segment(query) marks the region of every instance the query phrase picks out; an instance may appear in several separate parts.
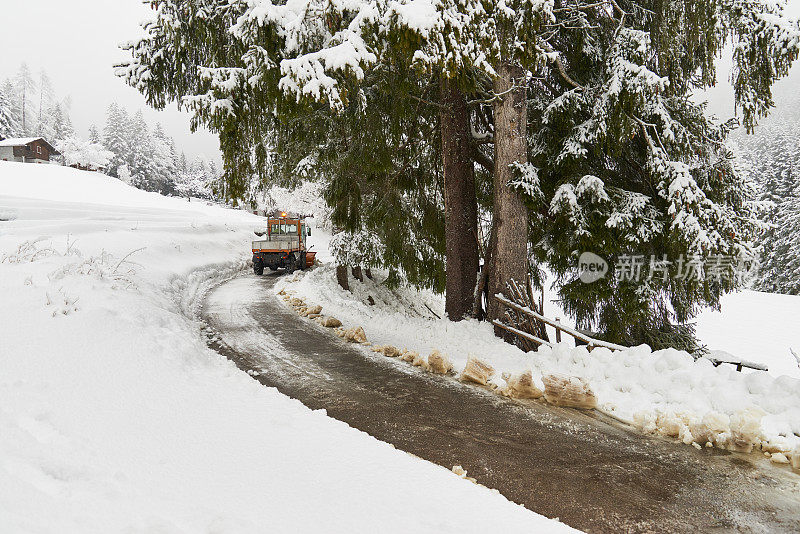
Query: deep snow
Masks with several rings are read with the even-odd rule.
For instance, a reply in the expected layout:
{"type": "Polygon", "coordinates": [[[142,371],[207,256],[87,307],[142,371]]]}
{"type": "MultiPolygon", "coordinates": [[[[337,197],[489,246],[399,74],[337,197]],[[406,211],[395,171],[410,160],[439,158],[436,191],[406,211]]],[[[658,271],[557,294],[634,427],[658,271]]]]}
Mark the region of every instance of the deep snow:
{"type": "Polygon", "coordinates": [[[466,481],[446,469],[412,457],[259,384],[207,347],[193,313],[211,284],[248,268],[250,238],[260,219],[243,212],[138,191],[108,177],[61,167],[0,162],[0,452],[0,532],[346,532],[377,531],[484,532],[497,529],[555,532],[572,530],[512,503],[493,491],[466,481]]]}

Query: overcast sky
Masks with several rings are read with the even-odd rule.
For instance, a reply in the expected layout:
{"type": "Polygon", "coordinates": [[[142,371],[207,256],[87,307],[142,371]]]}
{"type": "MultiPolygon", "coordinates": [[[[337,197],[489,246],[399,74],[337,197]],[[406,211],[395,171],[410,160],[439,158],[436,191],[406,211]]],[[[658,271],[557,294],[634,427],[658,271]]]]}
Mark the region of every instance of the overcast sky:
{"type": "MultiPolygon", "coordinates": [[[[112,65],[126,57],[118,47],[119,42],[130,40],[139,34],[139,22],[149,16],[150,9],[139,0],[0,0],[1,11],[0,24],[0,81],[16,73],[21,61],[26,61],[34,75],[42,69],[47,71],[59,96],[69,95],[72,100],[72,120],[80,135],[86,136],[90,124],[103,125],[106,107],[114,100],[130,110],[143,109],[149,123],[159,121],[188,155],[204,154],[209,157],[219,157],[217,138],[206,131],[190,134],[188,115],[177,111],[174,105],[160,113],[149,108],[139,93],[114,76],[112,65]]],[[[733,115],[733,95],[727,80],[730,68],[728,56],[720,61],[719,85],[706,93],[712,111],[723,119],[733,115]]],[[[795,91],[800,85],[800,67],[795,66],[789,78],[779,83],[778,92],[795,91]]],[[[800,16],[800,0],[790,0],[790,14],[795,17],[800,16]]]]}
{"type": "Polygon", "coordinates": [[[142,95],[114,76],[113,65],[127,56],[117,47],[120,42],[131,40],[141,33],[138,23],[149,17],[150,8],[138,0],[0,0],[0,52],[0,81],[15,74],[23,60],[36,77],[42,68],[48,72],[58,97],[70,96],[72,101],[71,118],[78,133],[85,137],[91,124],[97,124],[101,129],[105,120],[105,111],[113,100],[133,112],[141,107],[149,124],[161,122],[168,134],[174,137],[179,148],[185,150],[188,156],[201,155],[219,158],[217,137],[206,131],[190,133],[188,114],[178,112],[174,104],[161,113],[148,108],[142,95]]]}

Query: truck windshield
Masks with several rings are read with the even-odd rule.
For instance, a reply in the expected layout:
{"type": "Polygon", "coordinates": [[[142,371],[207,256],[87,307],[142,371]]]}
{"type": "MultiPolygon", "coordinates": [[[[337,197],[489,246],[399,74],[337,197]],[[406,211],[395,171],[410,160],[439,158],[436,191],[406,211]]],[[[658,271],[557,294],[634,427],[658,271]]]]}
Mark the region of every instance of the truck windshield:
{"type": "Polygon", "coordinates": [[[277,223],[272,223],[271,226],[271,235],[275,236],[280,235],[297,235],[297,224],[277,223]]]}

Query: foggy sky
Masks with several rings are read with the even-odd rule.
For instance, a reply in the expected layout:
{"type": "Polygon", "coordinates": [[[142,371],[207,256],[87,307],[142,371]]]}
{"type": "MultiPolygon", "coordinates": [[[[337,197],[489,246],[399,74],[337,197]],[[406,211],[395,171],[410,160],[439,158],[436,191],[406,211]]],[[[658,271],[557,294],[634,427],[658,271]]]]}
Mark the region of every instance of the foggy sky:
{"type": "Polygon", "coordinates": [[[120,42],[133,40],[140,34],[139,23],[149,17],[150,9],[139,0],[0,0],[0,81],[13,76],[23,61],[27,63],[36,81],[42,68],[48,73],[58,97],[70,96],[72,101],[71,118],[78,134],[87,138],[89,125],[96,124],[101,130],[105,121],[105,112],[111,102],[116,101],[132,113],[139,109],[144,111],[147,122],[152,126],[158,121],[162,123],[166,132],[175,138],[178,148],[186,151],[187,156],[202,155],[215,159],[219,158],[217,137],[206,131],[190,134],[188,114],[178,112],[174,104],[162,113],[147,107],[143,96],[114,75],[113,65],[128,56],[117,47],[120,42]]]}
{"type": "MultiPolygon", "coordinates": [[[[118,47],[119,42],[131,40],[140,34],[139,21],[149,17],[150,8],[137,0],[0,0],[0,76],[0,81],[15,74],[21,61],[26,61],[35,77],[42,68],[48,72],[58,97],[70,96],[72,101],[71,117],[78,133],[85,137],[91,123],[103,128],[106,107],[114,100],[132,112],[142,108],[149,123],[161,122],[169,135],[175,137],[178,147],[185,150],[188,156],[203,154],[209,157],[219,158],[217,137],[206,131],[190,134],[188,114],[178,112],[174,104],[161,113],[147,107],[141,94],[114,76],[112,65],[127,57],[118,47]]],[[[727,80],[730,69],[729,54],[719,61],[719,84],[702,95],[709,103],[710,110],[721,118],[733,116],[733,93],[727,80]]],[[[778,83],[777,93],[795,91],[800,85],[800,68],[796,64],[789,78],[778,83]]],[[[800,0],[790,0],[791,16],[800,16],[800,0]]],[[[780,113],[780,98],[774,113],[780,113]]]]}

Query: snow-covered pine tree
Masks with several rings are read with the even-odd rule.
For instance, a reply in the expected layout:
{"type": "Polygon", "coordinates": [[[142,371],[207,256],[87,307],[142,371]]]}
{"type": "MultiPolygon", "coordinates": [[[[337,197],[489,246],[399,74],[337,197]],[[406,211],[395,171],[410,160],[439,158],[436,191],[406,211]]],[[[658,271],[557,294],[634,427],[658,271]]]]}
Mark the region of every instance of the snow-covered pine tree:
{"type": "Polygon", "coordinates": [[[174,184],[177,171],[175,165],[174,143],[165,133],[161,124],[157,123],[153,131],[152,136],[153,142],[152,147],[153,169],[154,175],[152,182],[162,194],[170,194],[174,192],[175,188],[174,184]]]}
{"type": "Polygon", "coordinates": [[[99,131],[96,125],[92,124],[89,128],[89,141],[92,143],[102,145],[102,139],[99,131]]]}
{"type": "Polygon", "coordinates": [[[189,166],[185,153],[185,152],[182,151],[179,160],[178,158],[177,170],[178,174],[183,173],[187,171],[189,166]]]}
{"type": "Polygon", "coordinates": [[[0,98],[4,99],[5,103],[3,107],[7,123],[6,129],[7,134],[0,133],[6,137],[17,137],[22,135],[21,128],[21,116],[19,104],[16,97],[16,90],[12,79],[7,79],[0,88],[0,98]]]}
{"type": "Polygon", "coordinates": [[[175,140],[171,137],[167,137],[167,141],[169,146],[169,151],[171,158],[170,169],[172,173],[172,179],[179,172],[180,158],[178,154],[178,149],[175,140]]]}
{"type": "MultiPolygon", "coordinates": [[[[112,103],[109,107],[107,112],[106,123],[103,132],[103,145],[114,154],[107,168],[107,173],[112,176],[119,177],[118,170],[121,165],[127,164],[129,155],[131,151],[131,129],[130,120],[127,111],[116,103],[112,103]]],[[[126,169],[130,173],[131,169],[126,169]]]]}
{"type": "Polygon", "coordinates": [[[782,18],[779,4],[743,1],[691,3],[664,2],[645,9],[631,2],[612,3],[613,9],[590,2],[565,6],[546,43],[554,52],[547,68],[536,72],[530,82],[529,145],[532,163],[518,183],[532,191],[530,203],[535,217],[530,233],[536,256],[555,272],[563,307],[585,328],[596,329],[609,339],[626,344],[645,342],[655,346],[694,347],[690,320],[701,306],[719,307],[720,295],[738,285],[730,270],[722,277],[675,277],[681,261],[693,255],[705,262],[712,256],[727,258],[735,264],[752,259],[755,218],[751,208],[752,190],[735,170],[726,139],[733,125],[710,120],[703,106],[692,99],[692,93],[715,83],[714,60],[726,39],[735,40],[734,84],[745,127],[750,130],[772,105],[771,85],[786,72],[798,53],[798,26],[782,18]],[[576,279],[577,255],[592,251],[617,264],[626,256],[639,255],[648,269],[651,258],[673,262],[669,276],[640,277],[638,281],[610,276],[588,285],[576,279]]]}
{"type": "Polygon", "coordinates": [[[157,163],[156,165],[155,144],[150,129],[146,122],[142,111],[138,110],[131,119],[129,132],[130,136],[128,142],[129,151],[126,159],[131,172],[134,177],[134,186],[149,191],[160,191],[162,186],[157,163]]]}
{"type": "Polygon", "coordinates": [[[5,90],[8,89],[4,86],[0,88],[0,139],[14,137],[18,135],[18,125],[13,104],[12,95],[5,90]]]}
{"type": "Polygon", "coordinates": [[[213,159],[209,161],[210,190],[215,199],[226,199],[225,190],[225,184],[224,179],[218,168],[217,163],[213,159]]]}
{"type": "Polygon", "coordinates": [[[133,185],[133,178],[127,164],[123,163],[117,168],[118,179],[124,183],[128,185],[133,185]]]}
{"type": "Polygon", "coordinates": [[[770,236],[771,246],[765,258],[759,280],[759,286],[762,290],[793,295],[800,295],[800,178],[800,164],[791,171],[795,178],[794,189],[779,205],[774,215],[775,225],[770,236]]]}
{"type": "Polygon", "coordinates": [[[36,95],[37,85],[26,63],[22,63],[14,79],[15,95],[18,101],[20,109],[20,133],[25,136],[32,135],[35,129],[34,112],[34,107],[33,103],[36,95]]]}
{"type": "MultiPolygon", "coordinates": [[[[384,42],[374,46],[381,60],[392,65],[393,48],[407,53],[414,64],[439,77],[441,81],[441,102],[444,106],[441,119],[447,218],[448,266],[455,263],[456,277],[452,284],[448,267],[447,306],[449,316],[457,309],[457,317],[472,309],[475,301],[478,242],[474,177],[471,171],[475,163],[489,168],[493,175],[491,207],[492,235],[485,258],[484,279],[491,294],[503,292],[510,280],[526,281],[529,269],[527,247],[527,210],[518,193],[509,187],[512,169],[527,162],[525,138],[526,77],[530,68],[545,57],[540,44],[540,37],[545,25],[553,20],[552,3],[526,0],[498,3],[475,0],[447,0],[439,2],[389,2],[382,17],[389,31],[378,32],[384,42]],[[477,116],[490,114],[493,133],[486,132],[479,138],[494,147],[493,160],[475,147],[471,117],[473,110],[477,116]],[[494,108],[486,110],[468,104],[463,94],[465,90],[473,95],[481,91],[490,93],[484,102],[494,108]],[[467,260],[466,265],[454,260],[467,260]],[[450,224],[460,220],[463,224],[450,224]]],[[[499,318],[503,310],[490,298],[488,313],[490,319],[499,318]]],[[[375,9],[381,13],[381,3],[375,9]]]]}
{"type": "Polygon", "coordinates": [[[51,139],[56,139],[47,128],[47,116],[48,108],[52,106],[55,94],[51,81],[45,70],[41,70],[39,74],[39,81],[38,85],[39,91],[38,110],[37,114],[36,135],[51,139]]]}
{"type": "Polygon", "coordinates": [[[330,242],[329,247],[337,265],[362,267],[367,268],[376,267],[382,265],[383,250],[384,246],[380,239],[372,232],[364,230],[355,232],[340,232],[334,235],[330,242]]]}
{"type": "Polygon", "coordinates": [[[214,197],[211,188],[213,180],[207,168],[206,163],[202,158],[197,157],[188,167],[185,171],[181,172],[177,177],[174,183],[175,191],[181,196],[188,198],[200,198],[210,200],[214,197]]]}
{"type": "Polygon", "coordinates": [[[72,137],[74,135],[74,131],[68,109],[68,106],[56,101],[50,108],[47,113],[42,130],[46,133],[46,137],[55,141],[58,141],[72,137]]]}

